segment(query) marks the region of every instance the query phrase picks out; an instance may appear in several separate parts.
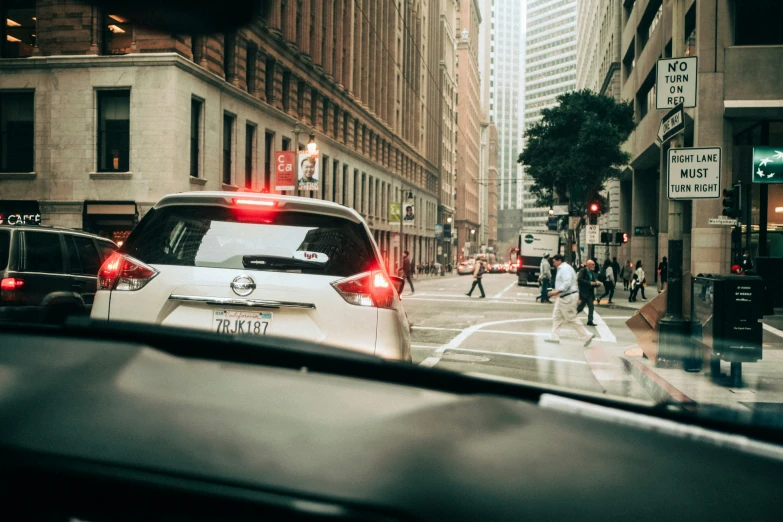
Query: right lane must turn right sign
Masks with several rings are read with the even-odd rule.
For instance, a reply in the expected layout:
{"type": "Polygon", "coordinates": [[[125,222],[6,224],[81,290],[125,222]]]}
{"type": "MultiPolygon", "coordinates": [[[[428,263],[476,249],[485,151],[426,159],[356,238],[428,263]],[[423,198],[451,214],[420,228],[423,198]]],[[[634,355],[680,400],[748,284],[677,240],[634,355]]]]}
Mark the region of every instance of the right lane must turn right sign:
{"type": "Polygon", "coordinates": [[[692,148],[668,149],[668,199],[686,200],[719,198],[721,194],[721,148],[692,148]]]}

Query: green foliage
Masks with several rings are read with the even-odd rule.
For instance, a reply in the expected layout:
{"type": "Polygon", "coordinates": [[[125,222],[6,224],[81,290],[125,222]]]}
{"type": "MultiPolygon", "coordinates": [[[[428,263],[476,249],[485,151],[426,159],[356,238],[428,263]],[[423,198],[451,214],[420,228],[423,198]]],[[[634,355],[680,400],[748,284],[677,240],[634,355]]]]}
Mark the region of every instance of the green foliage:
{"type": "Polygon", "coordinates": [[[542,110],[543,118],[527,130],[525,147],[518,161],[524,165],[527,173],[534,181],[531,191],[538,199],[538,205],[550,206],[556,196],[569,199],[569,210],[583,215],[590,200],[595,198],[607,180],[617,177],[631,158],[621,148],[635,128],[632,102],[617,102],[612,98],[586,90],[567,92],[559,96],[557,107],[542,110]]]}

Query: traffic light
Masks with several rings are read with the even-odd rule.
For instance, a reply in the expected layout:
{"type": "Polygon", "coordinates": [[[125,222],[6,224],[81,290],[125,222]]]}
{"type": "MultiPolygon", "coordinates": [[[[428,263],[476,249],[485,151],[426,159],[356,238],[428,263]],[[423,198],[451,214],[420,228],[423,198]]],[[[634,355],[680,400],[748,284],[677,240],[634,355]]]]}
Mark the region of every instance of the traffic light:
{"type": "Polygon", "coordinates": [[[600,205],[597,203],[595,202],[590,204],[589,209],[591,213],[598,213],[600,209],[600,205]]]}
{"type": "Polygon", "coordinates": [[[592,225],[597,225],[597,220],[600,213],[601,207],[600,203],[596,201],[592,201],[588,206],[589,215],[589,219],[588,223],[592,225]]]}
{"type": "Polygon", "coordinates": [[[620,244],[627,243],[629,239],[629,237],[628,233],[624,232],[616,232],[615,235],[615,242],[616,244],[620,244]]]}
{"type": "Polygon", "coordinates": [[[723,189],[723,210],[722,214],[730,218],[738,219],[741,215],[741,185],[737,183],[731,188],[723,189]]]}
{"type": "Polygon", "coordinates": [[[611,233],[609,232],[601,232],[600,236],[600,240],[602,244],[607,244],[611,243],[611,233]]]}

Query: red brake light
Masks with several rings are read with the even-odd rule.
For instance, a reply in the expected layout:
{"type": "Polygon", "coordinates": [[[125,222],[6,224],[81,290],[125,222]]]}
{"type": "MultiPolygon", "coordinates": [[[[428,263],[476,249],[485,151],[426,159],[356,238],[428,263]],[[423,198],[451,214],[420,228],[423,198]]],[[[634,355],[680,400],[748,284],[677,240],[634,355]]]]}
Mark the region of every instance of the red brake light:
{"type": "Polygon", "coordinates": [[[17,278],[3,278],[0,281],[0,290],[5,291],[16,291],[24,289],[24,280],[17,278]]]}
{"type": "Polygon", "coordinates": [[[232,200],[233,204],[237,205],[252,206],[260,207],[273,208],[278,205],[278,201],[260,199],[240,198],[233,198],[232,200]]]}
{"type": "Polygon", "coordinates": [[[98,290],[136,291],[146,285],[158,272],[152,268],[131,257],[115,252],[107,259],[101,267],[98,274],[98,290]]]}
{"type": "Polygon", "coordinates": [[[332,285],[345,301],[351,304],[359,306],[365,306],[394,309],[397,305],[398,300],[393,286],[385,274],[381,271],[373,271],[364,273],[332,283],[332,285]]]}

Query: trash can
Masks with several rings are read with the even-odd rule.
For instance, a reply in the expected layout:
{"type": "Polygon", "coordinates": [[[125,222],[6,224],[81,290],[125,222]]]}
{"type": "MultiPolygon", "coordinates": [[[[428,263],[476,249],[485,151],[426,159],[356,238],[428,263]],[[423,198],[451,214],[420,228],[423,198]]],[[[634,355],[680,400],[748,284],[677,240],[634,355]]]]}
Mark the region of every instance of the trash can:
{"type": "Polygon", "coordinates": [[[762,279],[756,276],[701,274],[692,279],[691,316],[693,321],[692,336],[695,346],[701,349],[702,359],[709,359],[712,378],[720,376],[720,359],[731,363],[731,378],[735,386],[741,385],[741,366],[743,362],[755,362],[762,359],[762,343],[763,327],[760,321],[763,315],[762,304],[764,292],[764,284],[762,279]]]}

